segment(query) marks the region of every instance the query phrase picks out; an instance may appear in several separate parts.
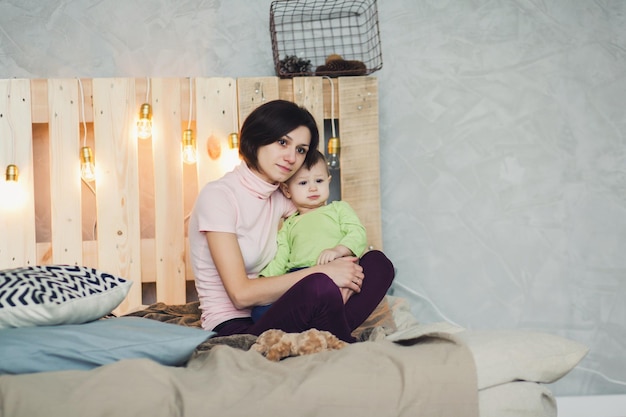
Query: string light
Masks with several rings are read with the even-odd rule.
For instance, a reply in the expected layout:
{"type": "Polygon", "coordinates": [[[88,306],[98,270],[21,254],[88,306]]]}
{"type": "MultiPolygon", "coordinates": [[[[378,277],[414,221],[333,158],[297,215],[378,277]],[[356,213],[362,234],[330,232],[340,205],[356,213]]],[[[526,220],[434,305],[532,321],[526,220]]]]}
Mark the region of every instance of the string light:
{"type": "MultiPolygon", "coordinates": [[[[8,123],[11,136],[12,150],[12,160],[15,161],[16,157],[16,147],[13,129],[11,122],[11,117],[9,113],[10,109],[11,85],[11,81],[9,81],[8,86],[7,97],[6,101],[7,109],[7,115],[6,119],[8,123]]],[[[19,172],[18,167],[14,163],[7,165],[6,172],[6,182],[18,182],[19,172]]]]}
{"type": "Polygon", "coordinates": [[[188,164],[194,164],[197,160],[197,156],[194,136],[193,135],[193,130],[189,129],[185,129],[183,132],[182,147],[182,151],[183,161],[188,164]]]}
{"type": "Polygon", "coordinates": [[[228,141],[230,149],[238,149],[239,147],[239,140],[238,133],[235,132],[230,134],[229,135],[228,141]]]}
{"type": "Polygon", "coordinates": [[[150,85],[150,78],[147,78],[146,97],[145,102],[141,105],[139,113],[139,119],[137,123],[137,134],[138,138],[143,139],[149,139],[152,135],[152,116],[151,105],[147,102],[149,101],[150,85]]]}
{"type": "Polygon", "coordinates": [[[19,171],[17,166],[13,164],[9,164],[6,169],[6,172],[5,179],[8,183],[10,181],[17,182],[19,178],[19,171]]]}
{"type": "Polygon", "coordinates": [[[85,102],[84,91],[81,79],[78,77],[78,83],[80,88],[81,100],[81,109],[83,129],[83,145],[80,150],[80,159],[81,163],[80,167],[82,180],[88,183],[94,181],[96,177],[94,161],[92,149],[87,144],[87,129],[85,115],[85,102]]]}
{"type": "Polygon", "coordinates": [[[1,187],[0,194],[7,196],[0,201],[0,206],[7,211],[13,211],[21,209],[21,208],[26,201],[26,193],[21,184],[18,183],[19,175],[18,167],[14,164],[9,164],[6,169],[5,180],[1,187]]]}
{"type": "MultiPolygon", "coordinates": [[[[5,173],[5,181],[2,183],[0,193],[6,196],[0,201],[0,205],[5,209],[11,211],[19,209],[26,201],[26,193],[22,186],[18,183],[19,177],[19,169],[15,162],[14,162],[7,165],[5,173]]],[[[6,105],[7,111],[6,119],[8,123],[11,137],[12,149],[12,160],[15,161],[17,152],[16,149],[16,145],[10,112],[11,82],[10,80],[8,86],[6,105]]]]}
{"type": "Polygon", "coordinates": [[[332,170],[338,170],[340,167],[340,148],[341,150],[340,140],[335,131],[334,106],[334,86],[333,82],[331,78],[327,76],[322,76],[329,81],[331,89],[331,129],[332,133],[330,138],[328,141],[328,167],[332,170]]]}
{"type": "Polygon", "coordinates": [[[191,127],[191,122],[193,114],[193,106],[192,108],[193,100],[192,101],[193,93],[193,86],[191,76],[189,79],[189,109],[188,124],[187,129],[183,130],[182,145],[182,152],[183,162],[190,164],[195,164],[197,160],[197,155],[195,139],[191,127]]]}
{"type": "Polygon", "coordinates": [[[86,182],[90,182],[94,181],[96,177],[95,170],[95,166],[93,162],[93,153],[91,148],[87,146],[83,146],[80,151],[81,165],[81,178],[86,182]]]}

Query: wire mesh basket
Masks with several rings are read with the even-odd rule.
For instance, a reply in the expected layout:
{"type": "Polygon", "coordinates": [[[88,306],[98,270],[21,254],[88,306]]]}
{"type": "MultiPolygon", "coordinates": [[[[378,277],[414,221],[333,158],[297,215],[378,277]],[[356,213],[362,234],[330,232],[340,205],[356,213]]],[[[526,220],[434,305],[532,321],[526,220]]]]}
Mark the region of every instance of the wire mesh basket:
{"type": "Polygon", "coordinates": [[[270,12],[270,30],[276,75],[282,78],[288,78],[296,76],[332,76],[367,75],[382,68],[382,57],[376,0],[276,0],[271,3],[270,12]]]}

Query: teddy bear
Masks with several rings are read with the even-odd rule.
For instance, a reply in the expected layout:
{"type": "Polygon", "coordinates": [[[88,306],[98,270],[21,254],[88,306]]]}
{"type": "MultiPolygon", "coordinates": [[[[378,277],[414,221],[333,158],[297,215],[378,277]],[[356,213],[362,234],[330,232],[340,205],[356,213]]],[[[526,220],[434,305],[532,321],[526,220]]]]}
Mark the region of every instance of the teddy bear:
{"type": "Polygon", "coordinates": [[[259,335],[256,341],[251,348],[264,355],[268,360],[277,361],[290,356],[295,356],[311,354],[326,350],[337,350],[345,347],[347,343],[339,339],[334,335],[327,331],[322,331],[314,328],[300,333],[287,333],[281,330],[275,329],[270,329],[259,335]]]}

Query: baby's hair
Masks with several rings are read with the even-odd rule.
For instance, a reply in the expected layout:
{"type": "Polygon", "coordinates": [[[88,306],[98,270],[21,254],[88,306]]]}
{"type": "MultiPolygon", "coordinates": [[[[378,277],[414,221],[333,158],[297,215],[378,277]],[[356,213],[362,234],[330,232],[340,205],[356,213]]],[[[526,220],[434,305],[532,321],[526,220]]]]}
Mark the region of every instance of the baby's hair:
{"type": "Polygon", "coordinates": [[[319,162],[323,162],[325,167],[328,174],[330,174],[328,167],[327,161],[325,155],[317,149],[312,149],[308,151],[308,153],[307,158],[302,166],[309,170],[319,162]]]}
{"type": "MultiPolygon", "coordinates": [[[[317,149],[312,149],[307,152],[307,156],[303,164],[299,169],[305,169],[310,170],[312,167],[321,162],[324,166],[327,174],[330,176],[330,172],[325,155],[317,149]]],[[[296,177],[296,175],[294,175],[285,182],[287,183],[296,177]]]]}

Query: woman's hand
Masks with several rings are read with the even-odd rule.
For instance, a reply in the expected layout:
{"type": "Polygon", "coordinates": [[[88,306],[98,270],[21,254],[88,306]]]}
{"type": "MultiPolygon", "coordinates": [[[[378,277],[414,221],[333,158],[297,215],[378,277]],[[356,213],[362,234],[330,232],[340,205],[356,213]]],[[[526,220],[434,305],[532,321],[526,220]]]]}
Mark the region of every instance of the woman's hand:
{"type": "MultiPolygon", "coordinates": [[[[358,293],[360,292],[362,283],[364,278],[363,268],[358,263],[358,257],[342,257],[326,264],[316,266],[317,270],[324,273],[330,277],[340,289],[346,288],[358,293]]],[[[346,294],[349,299],[349,295],[342,292],[344,296],[344,302],[347,301],[346,294]]]]}
{"type": "Polygon", "coordinates": [[[349,298],[355,293],[353,290],[346,288],[340,288],[340,291],[343,299],[343,303],[346,304],[349,298]]]}

